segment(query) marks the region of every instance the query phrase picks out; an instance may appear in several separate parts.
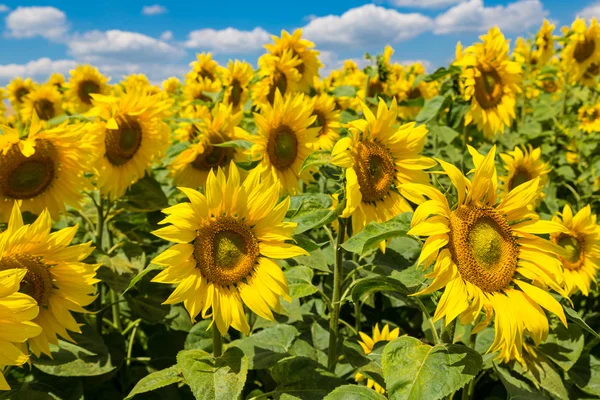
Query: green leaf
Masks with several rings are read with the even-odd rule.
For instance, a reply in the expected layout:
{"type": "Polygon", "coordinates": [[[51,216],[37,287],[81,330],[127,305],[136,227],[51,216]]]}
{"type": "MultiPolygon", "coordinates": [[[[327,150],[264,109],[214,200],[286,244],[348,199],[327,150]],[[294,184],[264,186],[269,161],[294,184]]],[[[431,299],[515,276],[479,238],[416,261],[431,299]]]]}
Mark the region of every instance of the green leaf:
{"type": "Polygon", "coordinates": [[[235,148],[248,149],[252,146],[252,142],[251,142],[247,140],[230,140],[232,141],[228,141],[220,143],[212,144],[212,146],[219,147],[224,147],[228,148],[232,147],[235,148]]]}
{"type": "Polygon", "coordinates": [[[551,394],[553,398],[556,398],[562,400],[568,400],[569,398],[567,390],[560,375],[554,368],[546,357],[540,354],[536,359],[528,355],[525,355],[527,363],[527,370],[519,363],[515,363],[514,366],[515,371],[532,382],[537,388],[541,388],[551,394]]]}
{"type": "Polygon", "coordinates": [[[339,86],[335,88],[332,92],[333,97],[355,97],[356,95],[356,88],[353,86],[346,85],[342,86],[339,86]]]}
{"type": "Polygon", "coordinates": [[[358,280],[352,290],[352,298],[354,303],[358,303],[363,297],[374,292],[379,292],[384,291],[403,294],[401,295],[408,295],[409,291],[403,283],[394,278],[381,276],[369,277],[358,280]]]}
{"type": "Polygon", "coordinates": [[[432,135],[438,137],[442,143],[451,144],[453,140],[459,136],[459,133],[455,130],[447,126],[442,126],[434,125],[429,128],[432,135]]]}
{"type": "Polygon", "coordinates": [[[373,247],[378,245],[382,241],[399,236],[404,236],[410,228],[410,222],[412,217],[412,213],[403,213],[384,223],[372,222],[366,225],[363,230],[346,241],[341,246],[346,250],[355,253],[362,254],[373,247]]]}
{"type": "Polygon", "coordinates": [[[331,210],[320,210],[304,213],[299,216],[292,218],[292,221],[298,224],[294,233],[298,234],[327,225],[337,219],[338,216],[342,211],[345,206],[345,202],[340,202],[335,209],[331,210]]]}
{"type": "Polygon", "coordinates": [[[577,362],[568,372],[568,374],[571,379],[580,389],[586,393],[597,396],[600,396],[600,359],[593,355],[588,353],[584,353],[577,362]]]}
{"type": "Polygon", "coordinates": [[[221,357],[215,358],[207,352],[200,350],[184,350],[178,353],[177,358],[177,364],[180,368],[185,379],[196,399],[201,400],[210,400],[219,399],[226,400],[238,398],[241,393],[245,383],[248,369],[248,360],[240,348],[234,347],[230,347],[221,357]]]}
{"type": "Polygon", "coordinates": [[[316,361],[305,357],[290,357],[282,360],[271,369],[271,375],[278,385],[272,395],[276,398],[278,398],[277,394],[284,394],[288,396],[295,396],[303,400],[320,400],[337,387],[346,384],[346,381],[338,377],[316,361]]]}
{"type": "Polygon", "coordinates": [[[306,266],[296,266],[288,269],[284,273],[288,282],[290,295],[293,298],[300,298],[312,295],[319,290],[312,283],[314,273],[312,269],[306,266]]]}
{"type": "Polygon", "coordinates": [[[422,124],[426,123],[430,121],[436,117],[445,101],[447,97],[441,96],[436,96],[426,101],[423,107],[415,119],[417,123],[422,124]]]}
{"type": "Polygon", "coordinates": [[[568,306],[563,304],[563,308],[564,308],[567,319],[575,323],[589,333],[591,333],[596,339],[600,339],[600,335],[593,329],[581,318],[577,312],[568,306]]]}
{"type": "Polygon", "coordinates": [[[162,190],[161,186],[152,176],[146,175],[130,187],[120,201],[127,210],[135,212],[148,212],[160,210],[168,207],[168,202],[167,197],[162,190]]]}
{"type": "Polygon", "coordinates": [[[175,383],[179,383],[184,381],[180,368],[176,365],[169,368],[154,372],[146,376],[139,381],[125,399],[126,400],[133,398],[135,395],[152,391],[171,385],[175,383]]]}
{"type": "Polygon", "coordinates": [[[383,372],[390,399],[428,399],[433,400],[440,399],[462,388],[478,374],[482,366],[482,359],[478,352],[463,345],[455,344],[441,344],[432,347],[413,337],[404,336],[389,342],[385,348],[382,359],[383,372]]]}
{"type": "Polygon", "coordinates": [[[326,396],[323,400],[385,400],[386,397],[365,386],[355,385],[345,385],[337,388],[326,396]]]}
{"type": "Polygon", "coordinates": [[[302,164],[300,170],[300,174],[307,169],[311,168],[315,168],[321,165],[330,163],[331,159],[331,152],[326,150],[322,150],[320,151],[316,151],[312,153],[306,158],[302,164]]]}
{"type": "Polygon", "coordinates": [[[533,119],[537,121],[545,121],[553,118],[557,116],[560,112],[563,103],[557,101],[553,101],[550,96],[540,96],[541,101],[535,103],[533,109],[533,119]]]}
{"type": "Polygon", "coordinates": [[[280,360],[290,355],[289,351],[295,338],[299,335],[297,329],[289,325],[279,324],[265,329],[253,334],[246,338],[234,341],[228,344],[228,347],[237,347],[241,349],[248,358],[248,368],[252,370],[264,369],[269,368],[274,365],[280,360]]]}
{"type": "Polygon", "coordinates": [[[140,272],[132,279],[127,287],[122,293],[123,294],[127,292],[131,289],[134,288],[137,283],[146,275],[150,272],[160,270],[162,270],[166,267],[154,264],[151,264],[140,272]]]}
{"type": "Polygon", "coordinates": [[[578,324],[569,324],[568,329],[561,324],[552,330],[546,341],[538,346],[537,348],[564,370],[567,371],[577,362],[584,348],[585,341],[583,332],[578,324]]]}
{"type": "Polygon", "coordinates": [[[514,399],[523,400],[546,400],[546,397],[539,392],[522,379],[519,378],[513,375],[510,370],[501,367],[494,363],[494,367],[508,394],[508,399],[510,400],[514,399]]]}

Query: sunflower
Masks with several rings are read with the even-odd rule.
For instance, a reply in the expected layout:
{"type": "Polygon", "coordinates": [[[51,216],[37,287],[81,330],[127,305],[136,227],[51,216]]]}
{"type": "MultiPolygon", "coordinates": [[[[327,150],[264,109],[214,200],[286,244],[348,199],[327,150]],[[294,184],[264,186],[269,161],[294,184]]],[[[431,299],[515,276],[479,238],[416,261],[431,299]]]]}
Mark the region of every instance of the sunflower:
{"type": "Polygon", "coordinates": [[[167,94],[172,95],[176,94],[180,87],[181,87],[181,83],[179,79],[176,77],[169,77],[169,78],[163,81],[162,84],[163,89],[167,94]]]}
{"type": "Polygon", "coordinates": [[[234,61],[230,60],[227,68],[223,74],[223,85],[225,88],[223,103],[232,105],[234,111],[242,110],[249,96],[250,83],[255,75],[252,67],[249,63],[236,60],[234,61]]]}
{"type": "Polygon", "coordinates": [[[561,54],[563,67],[563,70],[567,72],[570,83],[575,83],[584,80],[584,76],[596,69],[600,63],[600,27],[595,18],[591,19],[589,29],[586,25],[585,19],[578,18],[573,22],[567,37],[567,42],[561,54]]]}
{"type": "Polygon", "coordinates": [[[276,56],[269,54],[265,54],[259,58],[259,69],[258,73],[261,79],[254,87],[252,94],[253,102],[256,106],[268,105],[273,105],[275,98],[275,94],[278,90],[282,96],[286,96],[296,90],[301,77],[296,67],[302,62],[298,57],[294,57],[291,51],[286,51],[280,56],[276,56]]]}
{"type": "Polygon", "coordinates": [[[175,185],[193,188],[204,187],[209,173],[220,167],[227,173],[226,169],[232,160],[241,160],[242,153],[234,147],[220,147],[219,145],[232,140],[239,139],[234,132],[234,127],[238,125],[243,117],[242,112],[232,113],[232,105],[226,106],[220,102],[202,124],[193,125],[198,131],[197,142],[191,145],[174,159],[169,168],[173,176],[175,185]]]}
{"type": "Polygon", "coordinates": [[[43,330],[37,325],[31,321],[37,317],[39,312],[39,308],[35,300],[31,297],[25,294],[18,292],[26,275],[26,271],[19,269],[4,269],[0,271],[0,321],[2,321],[2,332],[0,332],[0,391],[7,390],[11,390],[3,375],[2,370],[5,366],[12,365],[20,366],[28,361],[28,356],[21,351],[21,344],[29,339],[40,334],[43,330]]]}
{"type": "Polygon", "coordinates": [[[77,231],[78,226],[70,227],[51,233],[52,221],[49,212],[45,209],[31,225],[24,225],[19,206],[14,206],[7,229],[0,237],[0,270],[21,269],[27,271],[21,286],[21,291],[31,296],[39,306],[39,314],[33,321],[42,328],[42,334],[28,340],[30,349],[38,358],[42,352],[50,356],[49,344],[58,345],[58,336],[73,342],[67,331],[81,333],[80,326],[70,312],[86,313],[82,307],[89,305],[96,297],[94,284],[101,282],[94,277],[100,265],[86,264],[82,262],[94,249],[90,242],[73,246],[69,246],[77,231]]]}
{"type": "MultiPolygon", "coordinates": [[[[548,163],[544,162],[541,158],[541,149],[537,148],[533,149],[529,144],[528,149],[515,147],[513,151],[510,151],[505,154],[500,154],[507,171],[507,176],[500,176],[499,178],[502,183],[501,192],[501,197],[504,197],[517,187],[522,184],[530,181],[539,178],[539,186],[540,190],[544,187],[548,180],[548,175],[551,169],[548,163]]],[[[540,191],[540,197],[534,200],[534,204],[544,196],[540,191]]]]}
{"type": "Polygon", "coordinates": [[[551,95],[552,99],[556,101],[560,98],[562,92],[565,84],[564,74],[560,73],[560,67],[558,64],[558,59],[554,58],[549,63],[555,70],[545,71],[541,70],[536,72],[534,86],[529,85],[526,89],[526,94],[527,98],[533,98],[538,97],[541,93],[545,93],[551,95]]]}
{"type": "Polygon", "coordinates": [[[280,57],[287,51],[291,51],[292,57],[297,57],[301,62],[294,67],[297,70],[301,77],[298,83],[297,90],[308,92],[313,82],[314,77],[318,77],[320,67],[322,66],[318,58],[319,52],[311,49],[314,47],[314,43],[302,38],[302,29],[297,29],[290,35],[287,31],[282,30],[280,39],[276,36],[271,36],[275,43],[265,45],[265,48],[273,55],[280,57]]]}
{"type": "Polygon", "coordinates": [[[567,326],[563,307],[548,292],[550,287],[564,297],[562,267],[555,255],[558,247],[549,241],[536,236],[566,231],[559,223],[541,220],[528,206],[538,195],[540,178],[533,179],[513,189],[497,204],[497,178],[495,164],[495,145],[485,157],[469,146],[475,167],[472,180],[467,179],[454,165],[438,160],[458,192],[458,204],[452,208],[443,194],[435,188],[417,184],[402,185],[399,191],[415,202],[422,202],[416,210],[408,234],[427,237],[418,260],[426,269],[433,264],[433,271],[425,276],[434,279],[430,286],[416,295],[425,294],[445,288],[433,317],[434,321],[445,318],[446,326],[457,317],[463,325],[478,322],[471,332],[476,333],[488,325],[494,316],[495,338],[488,352],[499,352],[498,358],[506,362],[514,358],[523,363],[522,352],[525,332],[538,344],[545,340],[548,333],[548,319],[542,308],[558,316],[562,323],[567,326]],[[424,196],[430,199],[423,203],[424,196]]]}
{"type": "Polygon", "coordinates": [[[0,138],[0,221],[7,221],[14,204],[19,204],[21,209],[39,215],[46,207],[53,218],[57,219],[60,213],[64,213],[67,205],[78,208],[82,197],[82,192],[89,184],[84,176],[85,172],[91,171],[98,142],[96,135],[91,124],[71,124],[67,122],[50,129],[44,129],[42,123],[34,113],[25,139],[19,139],[19,132],[7,126],[1,126],[5,133],[0,138]]]}
{"type": "Polygon", "coordinates": [[[221,89],[221,84],[217,81],[212,81],[208,79],[202,79],[198,81],[187,81],[183,89],[184,98],[190,103],[197,101],[200,101],[208,103],[212,103],[213,99],[209,94],[217,94],[221,89]]]}
{"type": "Polygon", "coordinates": [[[47,84],[37,86],[37,87],[23,97],[23,101],[20,110],[21,117],[24,122],[30,121],[35,111],[40,120],[47,121],[65,113],[64,112],[62,106],[62,96],[55,85],[47,84]]]}
{"type": "Polygon", "coordinates": [[[279,185],[271,175],[261,175],[259,170],[253,169],[242,183],[237,166],[231,162],[228,178],[219,167],[216,174],[212,170],[207,178],[205,195],[191,189],[180,188],[190,198],[190,203],[181,203],[162,211],[169,216],[161,222],[173,224],[153,232],[157,236],[177,244],[156,257],[152,262],[167,267],[153,279],[154,282],[177,284],[177,288],[164,304],[184,303],[193,321],[200,312],[203,319],[211,316],[221,334],[225,334],[230,326],[248,335],[249,329],[243,305],[265,319],[274,320],[272,310],[279,312],[281,297],[290,302],[287,282],[280,268],[271,258],[288,258],[308,254],[304,249],[288,243],[297,224],[283,221],[290,204],[289,197],[277,204],[279,196],[279,185]]]}
{"type": "Polygon", "coordinates": [[[124,93],[131,92],[135,92],[139,93],[142,92],[146,93],[150,95],[157,95],[163,93],[159,87],[152,84],[145,74],[139,73],[141,74],[132,74],[125,76],[123,80],[117,85],[113,89],[113,96],[120,96],[124,93]]]}
{"type": "Polygon", "coordinates": [[[558,257],[564,267],[564,276],[567,292],[572,295],[578,288],[586,297],[589,293],[591,284],[596,282],[597,271],[600,267],[600,228],[597,224],[597,216],[591,214],[591,209],[589,205],[581,209],[575,216],[568,204],[564,206],[563,213],[556,216],[552,220],[566,227],[566,232],[554,233],[550,236],[552,242],[562,247],[566,252],[558,257]]]}
{"type": "Polygon", "coordinates": [[[336,109],[335,100],[333,97],[326,94],[322,94],[313,98],[312,113],[316,118],[312,126],[321,128],[317,136],[317,140],[314,144],[314,150],[331,150],[340,137],[338,129],[340,128],[340,111],[336,109]]]}
{"type": "Polygon", "coordinates": [[[521,68],[517,62],[510,61],[508,55],[508,43],[498,28],[494,27],[487,34],[481,37],[483,43],[478,43],[466,49],[463,55],[455,64],[463,67],[461,78],[465,99],[471,102],[471,107],[465,116],[465,125],[474,122],[479,130],[483,132],[486,137],[490,138],[499,133],[503,133],[505,128],[511,125],[515,117],[516,94],[520,92],[521,68]]]}
{"type": "Polygon", "coordinates": [[[192,143],[197,141],[201,131],[204,130],[205,120],[211,118],[211,112],[207,106],[187,106],[181,110],[181,120],[178,124],[178,128],[174,130],[174,139],[179,142],[188,142],[192,143]]]}
{"type": "Polygon", "coordinates": [[[130,185],[142,178],[152,162],[168,147],[170,128],[163,120],[167,115],[171,104],[171,100],[160,100],[157,96],[136,92],[129,92],[118,98],[99,95],[93,95],[94,108],[91,113],[101,118],[97,123],[100,133],[101,143],[99,151],[100,156],[97,171],[97,185],[102,193],[113,199],[121,197],[130,185]]]}
{"type": "Polygon", "coordinates": [[[110,88],[107,84],[109,79],[100,73],[97,68],[87,65],[81,65],[70,71],[70,79],[66,86],[65,98],[70,104],[75,112],[84,112],[89,110],[92,106],[92,94],[100,94],[105,95],[110,92],[110,88]]]}
{"type": "MultiPolygon", "coordinates": [[[[317,118],[312,112],[312,106],[305,95],[298,93],[283,98],[278,90],[275,94],[273,106],[266,104],[261,108],[261,113],[254,113],[256,125],[258,129],[258,136],[250,136],[254,144],[246,153],[254,160],[262,160],[257,167],[260,171],[275,174],[280,182],[282,193],[288,193],[295,194],[299,192],[299,180],[306,182],[311,178],[311,173],[307,170],[300,174],[300,169],[304,161],[308,156],[320,130],[319,127],[310,127],[317,118]]],[[[247,134],[237,127],[238,135],[242,136],[247,134]]]]}
{"type": "Polygon", "coordinates": [[[219,76],[222,70],[222,69],[216,61],[212,59],[212,53],[204,53],[196,54],[197,60],[190,63],[191,71],[186,74],[186,82],[200,82],[206,80],[213,82],[217,82],[220,86],[219,76]]]}
{"type": "Polygon", "coordinates": [[[578,113],[579,121],[579,129],[585,132],[589,133],[593,133],[600,132],[600,103],[592,106],[585,105],[580,108],[578,113]]]}
{"type": "MultiPolygon", "coordinates": [[[[425,100],[428,100],[437,95],[439,83],[436,81],[427,82],[422,80],[417,83],[417,78],[423,73],[417,74],[408,71],[397,76],[394,73],[394,78],[390,80],[387,91],[391,93],[396,99],[398,103],[414,101],[421,98],[425,100]]],[[[414,120],[422,108],[421,106],[407,105],[409,106],[399,106],[398,111],[399,117],[404,120],[414,120]]]]}
{"type": "Polygon", "coordinates": [[[401,213],[412,211],[411,205],[397,192],[396,187],[400,184],[414,182],[425,185],[429,183],[429,176],[424,170],[436,165],[435,161],[419,154],[424,147],[427,131],[425,125],[415,126],[414,122],[399,126],[396,124],[398,108],[394,98],[389,110],[384,101],[380,99],[376,117],[365,104],[361,105],[365,118],[348,123],[351,136],[340,139],[332,150],[332,163],[345,169],[346,189],[346,207],[341,216],[345,218],[352,216],[352,232],[359,233],[367,223],[374,221],[384,222],[401,213]]]}
{"type": "MultiPolygon", "coordinates": [[[[396,339],[399,335],[399,328],[396,328],[390,331],[389,325],[387,323],[381,331],[377,323],[373,329],[373,337],[370,337],[366,334],[362,332],[358,332],[362,340],[358,342],[367,356],[373,351],[375,344],[384,341],[390,341],[396,339]]],[[[367,379],[367,387],[372,388],[378,393],[385,394],[385,389],[371,379],[366,377],[358,371],[355,375],[355,382],[361,382],[367,379]]]]}
{"type": "Polygon", "coordinates": [[[7,85],[8,97],[11,104],[14,109],[20,108],[24,101],[24,97],[34,89],[36,85],[29,77],[24,80],[20,77],[16,77],[7,85]]]}
{"type": "Polygon", "coordinates": [[[60,73],[55,72],[51,74],[46,83],[54,86],[59,90],[63,88],[65,84],[65,79],[64,75],[60,73]]]}
{"type": "Polygon", "coordinates": [[[554,56],[555,44],[553,33],[555,26],[545,19],[544,19],[543,23],[535,38],[534,49],[532,53],[532,60],[537,67],[540,67],[544,65],[554,56]]]}

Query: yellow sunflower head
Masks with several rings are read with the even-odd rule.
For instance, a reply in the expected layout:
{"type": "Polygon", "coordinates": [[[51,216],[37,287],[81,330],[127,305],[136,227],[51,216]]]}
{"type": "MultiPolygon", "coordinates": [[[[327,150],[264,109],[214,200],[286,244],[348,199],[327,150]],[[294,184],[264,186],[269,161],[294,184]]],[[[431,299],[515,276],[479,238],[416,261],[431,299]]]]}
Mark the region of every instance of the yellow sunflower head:
{"type": "Polygon", "coordinates": [[[100,117],[96,123],[101,141],[99,152],[100,156],[97,168],[97,185],[102,193],[114,199],[121,197],[130,185],[141,179],[154,160],[165,150],[169,143],[169,127],[163,120],[167,115],[171,104],[171,100],[162,100],[155,96],[144,93],[129,92],[118,98],[99,95],[93,95],[94,108],[91,113],[100,117]]]}
{"type": "Polygon", "coordinates": [[[461,60],[454,63],[463,67],[461,77],[465,99],[471,102],[471,107],[465,116],[465,125],[474,122],[479,130],[483,132],[486,137],[491,138],[497,134],[502,134],[507,126],[511,125],[515,117],[516,95],[520,92],[521,70],[520,64],[509,59],[508,54],[508,42],[496,26],[490,30],[487,35],[482,36],[482,43],[476,43],[465,50],[461,60]]]}
{"type": "Polygon", "coordinates": [[[206,184],[205,195],[191,189],[180,188],[190,199],[190,203],[181,203],[162,211],[168,215],[162,222],[169,225],[154,232],[155,236],[177,243],[157,257],[151,262],[168,267],[153,279],[154,282],[176,284],[177,288],[164,304],[183,303],[193,320],[200,314],[204,318],[212,318],[221,334],[225,334],[230,326],[247,334],[249,330],[243,305],[262,317],[273,321],[272,310],[278,312],[280,305],[280,296],[290,302],[287,283],[282,271],[273,258],[289,258],[309,253],[298,247],[288,243],[295,228],[296,223],[282,222],[289,207],[289,197],[279,203],[279,186],[272,175],[263,175],[256,169],[252,170],[246,179],[242,181],[237,167],[232,162],[227,178],[220,167],[216,173],[210,171],[206,184]]]}
{"type": "Polygon", "coordinates": [[[224,94],[223,103],[232,105],[234,112],[243,109],[244,105],[249,98],[250,83],[254,76],[254,71],[251,65],[246,62],[235,60],[236,61],[230,60],[227,68],[223,74],[223,84],[226,89],[224,94]]]}
{"type": "Polygon", "coordinates": [[[564,276],[566,289],[569,294],[575,293],[579,289],[586,297],[589,293],[592,283],[596,283],[597,271],[600,267],[600,228],[597,224],[597,217],[591,213],[591,209],[589,205],[581,209],[575,216],[569,205],[565,205],[564,210],[552,219],[565,227],[565,231],[551,234],[552,242],[563,248],[563,252],[558,256],[564,267],[564,276]]]}
{"type": "MultiPolygon", "coordinates": [[[[430,99],[438,94],[439,83],[435,81],[428,82],[424,81],[416,82],[416,79],[423,73],[415,73],[408,69],[403,68],[392,75],[387,85],[386,92],[391,96],[395,97],[398,103],[409,101],[413,101],[421,98],[425,100],[430,99]]],[[[399,106],[398,111],[399,117],[403,120],[414,120],[422,107],[418,106],[399,106]]]]}
{"type": "Polygon", "coordinates": [[[335,99],[333,97],[326,94],[322,94],[313,98],[312,113],[316,118],[311,126],[320,128],[317,136],[317,140],[314,145],[314,150],[331,150],[339,138],[340,118],[340,111],[336,109],[335,99]]]}
{"type": "Polygon", "coordinates": [[[25,96],[31,92],[36,86],[34,82],[29,78],[23,79],[20,77],[16,77],[7,85],[8,97],[11,104],[14,109],[18,109],[22,106],[25,96]]]}
{"type": "MultiPolygon", "coordinates": [[[[537,148],[533,149],[531,145],[527,149],[523,148],[515,147],[513,151],[510,151],[505,154],[500,154],[508,174],[498,177],[502,183],[501,192],[501,196],[505,196],[520,185],[535,179],[539,178],[539,188],[542,189],[548,181],[548,175],[551,170],[549,164],[543,161],[541,157],[541,149],[537,148]]],[[[534,200],[533,204],[537,204],[544,194],[540,192],[540,197],[534,200]]]]}
{"type": "Polygon", "coordinates": [[[578,113],[579,123],[579,129],[590,134],[600,132],[600,103],[595,105],[585,105],[580,108],[578,113]]]}
{"type": "Polygon", "coordinates": [[[113,91],[113,96],[119,96],[124,93],[133,92],[138,92],[136,93],[144,92],[150,95],[157,95],[162,93],[161,89],[157,86],[152,84],[145,74],[139,73],[141,74],[132,74],[125,76],[123,80],[119,84],[114,86],[113,91]]]}
{"type": "Polygon", "coordinates": [[[79,226],[70,227],[51,233],[52,223],[49,212],[43,211],[31,225],[24,225],[19,206],[14,206],[7,229],[0,235],[0,271],[16,269],[26,271],[19,291],[32,297],[39,307],[39,314],[33,321],[42,328],[42,334],[28,340],[30,350],[37,356],[43,353],[51,356],[49,344],[58,345],[58,336],[73,342],[67,331],[81,333],[80,325],[72,316],[72,312],[85,313],[84,307],[90,304],[96,298],[94,285],[100,281],[94,277],[100,265],[87,264],[82,262],[93,250],[91,242],[70,246],[79,226]]]}
{"type": "MultiPolygon", "coordinates": [[[[284,97],[277,91],[275,95],[273,106],[266,104],[261,108],[261,113],[254,113],[256,125],[258,129],[258,136],[250,136],[254,145],[246,152],[253,160],[261,160],[258,169],[269,174],[273,172],[281,183],[281,193],[299,193],[299,180],[307,181],[311,179],[311,173],[307,170],[300,174],[300,169],[304,161],[312,151],[312,147],[321,128],[311,126],[317,118],[312,112],[311,103],[304,94],[295,94],[284,97]]],[[[247,134],[241,131],[240,135],[247,134]]]]}
{"type": "MultiPolygon", "coordinates": [[[[213,99],[210,95],[218,93],[221,89],[220,81],[213,81],[206,79],[195,81],[187,80],[183,88],[184,97],[189,103],[198,102],[212,103],[213,99]]],[[[203,105],[199,104],[195,107],[201,106],[203,105]]]]}
{"type": "Polygon", "coordinates": [[[180,87],[181,87],[181,83],[179,79],[176,77],[169,77],[169,78],[163,81],[162,84],[163,89],[167,94],[172,95],[176,94],[180,87]]]}
{"type": "Polygon", "coordinates": [[[551,59],[554,54],[555,46],[555,40],[553,33],[555,26],[545,19],[535,38],[534,49],[532,55],[532,61],[535,60],[535,64],[538,68],[544,65],[551,59]]]}
{"type": "Polygon", "coordinates": [[[499,352],[498,358],[506,362],[514,358],[523,362],[522,352],[525,333],[537,344],[547,339],[549,325],[544,309],[554,314],[566,325],[564,310],[558,301],[548,293],[551,288],[564,297],[562,266],[556,256],[557,246],[540,236],[565,231],[564,227],[555,222],[541,220],[528,206],[538,195],[540,177],[518,186],[505,195],[498,204],[496,195],[498,182],[494,160],[495,145],[485,157],[469,146],[475,167],[472,179],[465,177],[454,165],[438,160],[458,193],[458,202],[451,207],[444,194],[432,187],[416,184],[401,185],[400,192],[420,205],[414,213],[409,234],[426,237],[418,262],[426,268],[434,267],[426,277],[434,279],[431,285],[418,294],[430,293],[444,288],[433,319],[445,318],[446,325],[458,317],[461,324],[474,324],[473,333],[477,333],[494,319],[495,338],[488,352],[499,352]]]}
{"type": "Polygon", "coordinates": [[[207,120],[210,120],[211,116],[211,112],[209,108],[205,106],[194,106],[190,105],[181,110],[181,120],[178,124],[178,128],[174,130],[174,140],[181,142],[196,142],[198,139],[201,131],[203,130],[207,120]]]}
{"type": "Polygon", "coordinates": [[[284,52],[281,56],[275,56],[271,54],[266,54],[260,57],[258,62],[259,66],[259,75],[262,79],[254,86],[252,94],[253,103],[258,106],[267,105],[273,106],[275,98],[276,92],[280,92],[282,96],[286,96],[296,91],[301,78],[301,76],[296,68],[301,62],[299,58],[294,56],[290,50],[284,52]]]}
{"type": "Polygon", "coordinates": [[[66,86],[67,90],[65,93],[65,97],[69,102],[75,112],[84,112],[89,110],[92,106],[92,94],[100,94],[105,95],[110,92],[110,88],[107,83],[109,79],[100,73],[97,68],[87,65],[81,65],[70,71],[70,79],[66,86]]]}
{"type": "Polygon", "coordinates": [[[595,18],[591,18],[589,27],[586,26],[586,21],[581,18],[577,18],[573,23],[570,30],[568,31],[567,42],[561,54],[563,70],[567,72],[570,83],[582,82],[586,81],[590,84],[590,77],[595,78],[600,70],[600,27],[595,18]]]}
{"type": "Polygon", "coordinates": [[[61,89],[64,87],[65,83],[65,79],[64,75],[60,73],[55,72],[51,74],[46,83],[50,85],[54,85],[57,89],[61,89]]]}
{"type": "Polygon", "coordinates": [[[220,76],[222,69],[216,61],[212,59],[212,53],[203,53],[196,55],[197,60],[190,63],[191,70],[186,75],[186,81],[199,82],[206,80],[213,82],[217,82],[220,86],[220,76]]]}
{"type": "Polygon", "coordinates": [[[7,221],[14,204],[20,204],[21,209],[39,215],[46,207],[53,218],[57,219],[60,213],[65,213],[67,205],[78,208],[82,197],[82,191],[88,187],[88,182],[83,173],[91,171],[96,158],[95,154],[99,143],[92,124],[75,124],[67,125],[67,122],[50,129],[45,129],[35,113],[28,128],[26,139],[20,139],[18,131],[3,125],[4,135],[0,137],[0,220],[7,221]]]}
{"type": "MultiPolygon", "coordinates": [[[[373,336],[371,337],[362,332],[358,332],[362,340],[358,342],[362,348],[365,354],[371,354],[376,343],[394,340],[399,336],[399,328],[396,328],[390,331],[389,325],[387,323],[380,331],[378,323],[373,329],[373,336]]],[[[367,380],[366,386],[369,388],[373,388],[377,393],[385,394],[385,389],[373,380],[365,376],[358,371],[355,375],[355,382],[361,382],[367,380]]]]}
{"type": "Polygon", "coordinates": [[[62,95],[54,85],[48,84],[37,86],[37,87],[23,97],[23,101],[20,110],[21,117],[24,122],[30,122],[35,111],[40,120],[47,121],[64,114],[62,106],[62,95]]]}
{"type": "Polygon", "coordinates": [[[420,155],[426,140],[427,129],[425,125],[415,126],[415,122],[402,125],[397,124],[398,108],[394,99],[389,109],[381,99],[375,116],[365,104],[361,106],[365,118],[348,123],[351,136],[340,139],[334,147],[332,153],[332,163],[345,169],[346,189],[346,207],[341,216],[345,218],[352,216],[353,233],[359,233],[366,224],[373,221],[384,222],[403,212],[413,211],[411,207],[404,197],[399,194],[396,189],[400,184],[412,182],[429,184],[429,175],[423,170],[435,166],[435,160],[420,155]]]}

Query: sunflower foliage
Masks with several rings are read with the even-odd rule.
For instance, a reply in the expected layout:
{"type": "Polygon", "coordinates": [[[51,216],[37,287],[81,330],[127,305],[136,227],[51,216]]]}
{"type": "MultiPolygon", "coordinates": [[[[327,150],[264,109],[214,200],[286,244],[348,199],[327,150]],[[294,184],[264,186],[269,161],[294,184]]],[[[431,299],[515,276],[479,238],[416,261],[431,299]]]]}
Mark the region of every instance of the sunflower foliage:
{"type": "Polygon", "coordinates": [[[364,69],[351,60],[326,75],[314,44],[303,38],[301,30],[274,36],[255,68],[239,59],[220,66],[210,53],[198,54],[184,78],[171,77],[157,87],[142,73],[114,81],[89,64],[76,67],[67,78],[55,73],[44,84],[16,76],[0,95],[0,398],[5,399],[420,399],[600,399],[600,327],[597,273],[600,263],[600,231],[596,216],[600,211],[600,25],[579,18],[559,32],[548,20],[533,34],[510,45],[497,27],[469,46],[457,45],[454,62],[427,74],[422,64],[401,65],[393,61],[393,49],[387,45],[380,55],[367,55],[364,69]]]}

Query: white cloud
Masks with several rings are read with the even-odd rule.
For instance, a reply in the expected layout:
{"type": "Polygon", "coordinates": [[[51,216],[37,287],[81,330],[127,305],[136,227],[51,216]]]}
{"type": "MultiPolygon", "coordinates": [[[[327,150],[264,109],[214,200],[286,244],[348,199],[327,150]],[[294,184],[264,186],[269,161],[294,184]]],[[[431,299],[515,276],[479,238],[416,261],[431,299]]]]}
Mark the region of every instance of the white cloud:
{"type": "Polygon", "coordinates": [[[196,30],[189,33],[188,39],[185,43],[185,47],[225,53],[246,53],[260,50],[264,44],[270,41],[270,34],[259,26],[251,31],[243,31],[229,27],[221,30],[207,29],[196,30]]]}
{"type": "Polygon", "coordinates": [[[390,5],[397,7],[418,8],[443,8],[449,6],[466,1],[467,0],[389,0],[390,5]]]}
{"type": "Polygon", "coordinates": [[[7,5],[3,4],[0,4],[0,13],[5,13],[9,11],[10,11],[10,9],[7,5]]]}
{"type": "Polygon", "coordinates": [[[17,38],[30,38],[38,36],[44,37],[51,40],[57,40],[62,38],[69,29],[66,16],[64,12],[54,7],[19,7],[7,16],[5,20],[7,30],[6,35],[17,38]]]}
{"type": "Polygon", "coordinates": [[[330,15],[312,19],[303,29],[305,36],[315,42],[317,47],[328,48],[336,48],[340,46],[355,48],[360,46],[370,48],[381,47],[387,43],[392,43],[412,38],[432,28],[433,22],[430,18],[418,13],[404,14],[392,9],[388,9],[372,4],[368,4],[363,6],[351,9],[340,15],[330,15]]]}
{"type": "Polygon", "coordinates": [[[142,14],[147,16],[151,16],[163,14],[167,12],[168,10],[163,6],[156,4],[154,5],[148,6],[144,6],[142,9],[142,14]]]}
{"type": "Polygon", "coordinates": [[[73,60],[52,60],[48,58],[39,58],[41,59],[31,61],[25,64],[10,64],[0,65],[0,80],[6,79],[6,80],[14,78],[15,76],[30,77],[37,79],[46,79],[52,72],[67,73],[71,69],[75,67],[77,63],[73,60]]]}
{"type": "Polygon", "coordinates": [[[600,19],[600,2],[596,2],[596,3],[589,6],[577,12],[577,16],[587,19],[596,18],[600,19]]]}
{"type": "Polygon", "coordinates": [[[182,58],[185,54],[184,50],[165,42],[140,33],[117,30],[107,31],[90,31],[78,36],[74,37],[68,42],[69,52],[75,59],[85,62],[111,64],[115,62],[132,63],[171,62],[182,58]]]}
{"type": "Polygon", "coordinates": [[[162,41],[168,41],[172,40],[174,36],[173,35],[172,31],[168,30],[161,34],[160,39],[162,41]]]}
{"type": "Polygon", "coordinates": [[[503,6],[485,7],[482,0],[471,0],[457,5],[435,18],[435,24],[434,33],[439,34],[444,34],[458,32],[482,32],[494,26],[498,26],[503,32],[522,32],[534,26],[538,26],[548,14],[539,0],[520,0],[503,6]]]}

